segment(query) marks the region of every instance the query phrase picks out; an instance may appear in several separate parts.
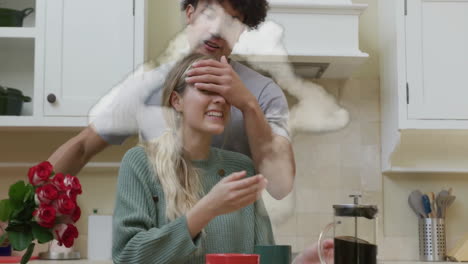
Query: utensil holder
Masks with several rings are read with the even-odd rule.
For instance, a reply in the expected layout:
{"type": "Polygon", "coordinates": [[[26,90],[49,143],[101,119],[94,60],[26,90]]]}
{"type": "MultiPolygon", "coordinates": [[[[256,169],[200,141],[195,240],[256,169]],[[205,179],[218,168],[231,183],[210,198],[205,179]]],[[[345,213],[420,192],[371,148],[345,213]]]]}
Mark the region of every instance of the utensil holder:
{"type": "Polygon", "coordinates": [[[420,218],[419,221],[419,252],[421,261],[446,261],[446,234],[445,223],[444,219],[440,218],[420,218]]]}

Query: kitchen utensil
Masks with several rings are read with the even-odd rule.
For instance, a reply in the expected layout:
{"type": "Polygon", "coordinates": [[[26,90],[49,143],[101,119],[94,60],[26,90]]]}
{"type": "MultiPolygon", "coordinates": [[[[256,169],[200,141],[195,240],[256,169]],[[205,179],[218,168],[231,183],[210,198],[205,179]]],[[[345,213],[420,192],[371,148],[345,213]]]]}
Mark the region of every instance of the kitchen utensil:
{"type": "Polygon", "coordinates": [[[436,199],[436,203],[438,207],[437,217],[441,218],[443,214],[443,210],[445,209],[446,201],[445,201],[450,194],[449,191],[445,190],[441,190],[437,195],[436,199]]]}
{"type": "Polygon", "coordinates": [[[431,205],[431,209],[432,213],[431,213],[433,218],[437,218],[437,209],[436,200],[434,192],[430,192],[429,194],[430,194],[429,196],[431,205]]]}
{"type": "Polygon", "coordinates": [[[422,197],[422,203],[424,207],[425,215],[426,213],[427,217],[431,217],[431,212],[432,212],[429,198],[428,196],[424,194],[422,197]]]}
{"type": "Polygon", "coordinates": [[[430,192],[427,192],[425,195],[427,196],[429,201],[430,213],[428,214],[429,216],[429,218],[433,218],[433,212],[434,214],[432,203],[431,196],[430,192]]]}
{"type": "Polygon", "coordinates": [[[445,219],[446,213],[446,209],[451,206],[456,198],[456,196],[450,195],[447,200],[446,205],[443,212],[443,216],[445,219]]]}
{"type": "Polygon", "coordinates": [[[456,196],[450,195],[446,195],[446,193],[442,193],[442,191],[438,197],[438,202],[440,210],[440,216],[441,218],[445,218],[446,214],[446,209],[451,206],[454,201],[456,198],[456,196]]]}
{"type": "Polygon", "coordinates": [[[419,219],[419,241],[420,245],[419,247],[420,261],[444,261],[446,258],[446,239],[445,224],[444,219],[440,218],[425,218],[423,219],[419,219]]]}
{"type": "Polygon", "coordinates": [[[33,12],[35,8],[27,8],[20,11],[12,9],[0,8],[0,27],[22,27],[23,25],[23,19],[33,12]]]}
{"type": "Polygon", "coordinates": [[[422,198],[423,194],[419,190],[415,190],[411,192],[408,198],[408,202],[410,206],[416,214],[418,217],[422,218],[427,217],[427,216],[422,203],[422,198]]]}
{"type": "Polygon", "coordinates": [[[359,195],[349,195],[354,198],[354,204],[343,204],[333,205],[334,211],[334,222],[328,224],[320,234],[318,243],[319,247],[319,256],[321,264],[327,264],[324,258],[323,245],[323,241],[326,233],[332,228],[334,229],[334,264],[377,264],[376,225],[376,217],[378,210],[375,205],[363,205],[358,203],[359,195]],[[349,227],[354,225],[354,233],[350,236],[349,227]],[[363,228],[367,230],[358,230],[358,220],[359,222],[359,228],[363,228]]]}
{"type": "Polygon", "coordinates": [[[23,102],[31,102],[31,98],[27,96],[24,96],[20,90],[11,88],[5,87],[0,86],[0,115],[20,115],[22,110],[23,102]]]}

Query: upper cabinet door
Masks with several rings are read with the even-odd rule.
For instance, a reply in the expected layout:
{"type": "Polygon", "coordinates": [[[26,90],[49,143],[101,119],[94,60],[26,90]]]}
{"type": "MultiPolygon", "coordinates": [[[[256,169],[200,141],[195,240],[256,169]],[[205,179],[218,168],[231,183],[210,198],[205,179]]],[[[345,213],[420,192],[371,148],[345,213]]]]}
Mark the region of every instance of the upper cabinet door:
{"type": "Polygon", "coordinates": [[[91,107],[108,91],[126,77],[134,68],[134,13],[133,0],[47,0],[46,5],[46,34],[44,104],[44,112],[46,116],[86,116],[91,107]]]}
{"type": "Polygon", "coordinates": [[[406,41],[407,77],[409,94],[408,119],[468,119],[468,0],[407,0],[406,33],[406,41]]]}

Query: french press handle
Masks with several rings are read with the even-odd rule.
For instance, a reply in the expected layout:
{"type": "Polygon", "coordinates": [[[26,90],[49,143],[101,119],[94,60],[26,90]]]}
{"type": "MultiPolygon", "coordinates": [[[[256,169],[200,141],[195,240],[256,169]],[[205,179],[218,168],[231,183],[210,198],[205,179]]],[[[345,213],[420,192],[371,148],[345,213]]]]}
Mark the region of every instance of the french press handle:
{"type": "Polygon", "coordinates": [[[326,260],[325,259],[323,248],[323,243],[325,235],[326,234],[330,231],[330,229],[335,227],[337,224],[341,224],[341,221],[335,221],[337,222],[332,222],[327,225],[321,232],[319,236],[318,243],[318,253],[319,259],[321,264],[327,264],[326,260]]]}

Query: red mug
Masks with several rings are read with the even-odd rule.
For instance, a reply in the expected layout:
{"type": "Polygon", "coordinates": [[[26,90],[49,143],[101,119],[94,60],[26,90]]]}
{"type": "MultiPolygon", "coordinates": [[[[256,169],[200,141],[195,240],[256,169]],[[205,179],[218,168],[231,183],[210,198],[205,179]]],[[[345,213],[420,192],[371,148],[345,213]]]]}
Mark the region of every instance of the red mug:
{"type": "Polygon", "coordinates": [[[206,264],[259,264],[260,262],[260,255],[256,254],[207,254],[206,257],[206,264]]]}

